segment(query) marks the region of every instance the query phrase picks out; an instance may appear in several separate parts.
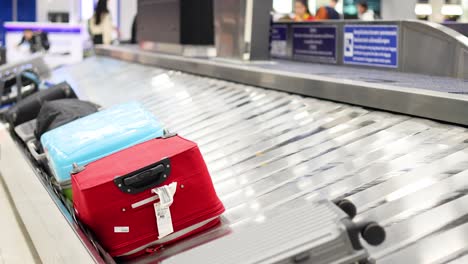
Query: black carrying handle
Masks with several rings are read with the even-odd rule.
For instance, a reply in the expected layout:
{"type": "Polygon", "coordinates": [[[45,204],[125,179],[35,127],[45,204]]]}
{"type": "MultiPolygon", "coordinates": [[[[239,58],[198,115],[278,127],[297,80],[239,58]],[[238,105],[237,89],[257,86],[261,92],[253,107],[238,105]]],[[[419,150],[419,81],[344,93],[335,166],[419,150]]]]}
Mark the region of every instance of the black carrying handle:
{"type": "Polygon", "coordinates": [[[3,106],[3,96],[5,89],[5,81],[1,80],[0,81],[0,106],[3,106]]]}
{"type": "Polygon", "coordinates": [[[34,140],[31,140],[26,143],[27,147],[34,159],[38,162],[43,162],[47,160],[46,154],[44,153],[38,153],[41,151],[38,151],[39,149],[37,145],[37,141],[33,139],[34,140]]]}
{"type": "Polygon", "coordinates": [[[17,99],[16,101],[18,102],[22,100],[22,95],[23,83],[22,76],[24,71],[22,70],[16,75],[16,79],[17,95],[17,99]]]}
{"type": "MultiPolygon", "coordinates": [[[[18,93],[17,98],[17,102],[21,101],[23,98],[23,90],[25,83],[24,81],[23,83],[23,78],[33,86],[33,93],[38,90],[39,90],[40,82],[38,74],[32,69],[25,69],[27,70],[22,70],[16,75],[16,79],[17,93],[18,93]],[[28,74],[33,75],[33,77],[29,76],[28,75],[28,74]]],[[[29,83],[26,83],[26,85],[29,85],[29,83]]]]}
{"type": "Polygon", "coordinates": [[[170,174],[171,168],[169,159],[165,157],[165,159],[131,173],[123,176],[117,177],[114,180],[115,185],[124,193],[134,194],[139,193],[152,188],[161,184],[166,181],[170,174]]]}

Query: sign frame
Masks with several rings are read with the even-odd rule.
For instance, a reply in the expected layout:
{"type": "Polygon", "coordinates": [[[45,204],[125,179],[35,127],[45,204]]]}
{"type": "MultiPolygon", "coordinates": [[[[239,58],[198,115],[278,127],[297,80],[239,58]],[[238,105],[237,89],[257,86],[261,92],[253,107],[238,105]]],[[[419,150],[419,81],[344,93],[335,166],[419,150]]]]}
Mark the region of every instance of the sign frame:
{"type": "Polygon", "coordinates": [[[287,59],[291,59],[290,50],[290,35],[290,26],[287,24],[281,23],[283,24],[274,24],[271,26],[270,41],[270,55],[272,58],[287,59]],[[273,38],[273,30],[277,29],[278,28],[282,29],[280,30],[285,30],[285,38],[284,42],[286,43],[285,49],[285,53],[284,55],[278,54],[274,54],[273,51],[273,43],[274,41],[278,41],[279,42],[284,40],[274,40],[273,38]]]}
{"type": "Polygon", "coordinates": [[[299,61],[303,61],[322,64],[338,65],[339,59],[339,50],[338,46],[339,42],[339,29],[338,25],[311,24],[296,24],[291,26],[290,31],[291,29],[291,40],[292,60],[299,61]],[[334,44],[335,48],[334,49],[334,55],[333,60],[327,61],[320,58],[328,58],[323,56],[307,55],[296,55],[295,51],[294,29],[302,27],[305,28],[325,28],[334,29],[335,33],[334,44]]]}
{"type": "Polygon", "coordinates": [[[396,70],[400,68],[400,40],[400,29],[398,25],[377,24],[373,25],[353,24],[348,25],[343,25],[343,58],[342,63],[343,65],[364,66],[376,68],[381,68],[394,69],[396,70]],[[348,28],[365,28],[369,29],[376,28],[390,28],[395,29],[396,35],[396,39],[395,41],[396,45],[395,64],[390,65],[380,64],[368,63],[364,62],[360,63],[361,62],[353,62],[345,60],[350,57],[346,55],[346,34],[348,28]]]}

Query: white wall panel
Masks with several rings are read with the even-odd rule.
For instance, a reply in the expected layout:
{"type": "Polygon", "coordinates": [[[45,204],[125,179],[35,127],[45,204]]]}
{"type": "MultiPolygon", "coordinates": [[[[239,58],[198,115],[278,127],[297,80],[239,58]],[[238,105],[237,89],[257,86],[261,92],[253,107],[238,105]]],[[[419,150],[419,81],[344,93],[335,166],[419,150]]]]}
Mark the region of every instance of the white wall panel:
{"type": "Polygon", "coordinates": [[[131,30],[134,18],[137,12],[137,0],[120,0],[120,25],[121,39],[124,40],[129,40],[131,37],[131,30]]]}
{"type": "Polygon", "coordinates": [[[416,16],[414,12],[414,8],[418,0],[381,0],[381,13],[382,19],[387,20],[391,20],[412,19],[416,19],[416,16]]]}
{"type": "MultiPolygon", "coordinates": [[[[47,22],[48,18],[48,12],[71,12],[73,8],[72,7],[73,0],[36,0],[36,5],[37,11],[36,9],[37,21],[40,22],[47,22]]],[[[70,14],[70,18],[74,15],[70,14]]]]}

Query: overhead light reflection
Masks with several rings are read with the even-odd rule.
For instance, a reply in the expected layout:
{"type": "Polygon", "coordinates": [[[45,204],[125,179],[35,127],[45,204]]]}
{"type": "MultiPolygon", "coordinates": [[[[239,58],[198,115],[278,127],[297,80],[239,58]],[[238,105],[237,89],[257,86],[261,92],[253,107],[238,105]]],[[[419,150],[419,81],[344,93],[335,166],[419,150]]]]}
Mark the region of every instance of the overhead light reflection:
{"type": "Polygon", "coordinates": [[[168,75],[164,73],[165,74],[161,74],[154,76],[151,80],[152,87],[153,86],[169,85],[174,86],[174,83],[173,83],[168,75]]]}
{"type": "Polygon", "coordinates": [[[414,11],[417,16],[427,16],[432,15],[433,11],[432,7],[430,4],[426,3],[418,3],[415,5],[415,9],[414,11]]]}
{"type": "Polygon", "coordinates": [[[445,16],[459,16],[463,15],[463,9],[461,5],[453,4],[447,4],[443,5],[441,10],[441,14],[445,16]]]}
{"type": "Polygon", "coordinates": [[[437,182],[435,180],[431,178],[432,179],[424,179],[414,183],[406,186],[390,194],[386,197],[386,201],[389,202],[397,200],[403,197],[432,185],[437,182]]]}
{"type": "Polygon", "coordinates": [[[250,187],[247,187],[245,191],[245,195],[248,197],[254,196],[255,192],[255,191],[252,187],[248,186],[250,187]]]}
{"type": "Polygon", "coordinates": [[[253,202],[250,204],[250,208],[253,210],[258,210],[260,208],[260,204],[257,202],[253,202]]]}
{"type": "Polygon", "coordinates": [[[309,113],[307,111],[303,111],[303,112],[297,114],[293,117],[295,121],[296,120],[299,120],[304,118],[305,117],[309,116],[309,113]]]}
{"type": "Polygon", "coordinates": [[[318,199],[319,197],[319,192],[315,192],[311,194],[306,196],[304,199],[308,201],[314,201],[318,199]]]}
{"type": "Polygon", "coordinates": [[[188,92],[184,91],[180,92],[179,92],[175,94],[176,98],[180,99],[184,99],[190,97],[190,94],[188,92]]]}
{"type": "Polygon", "coordinates": [[[259,215],[253,220],[256,222],[261,223],[265,221],[266,219],[267,218],[263,215],[259,215]]]}
{"type": "Polygon", "coordinates": [[[267,95],[265,94],[261,94],[257,96],[252,98],[252,101],[256,101],[260,99],[265,97],[267,95]]]}
{"type": "Polygon", "coordinates": [[[300,180],[297,182],[297,187],[302,190],[305,190],[309,188],[312,183],[313,182],[309,179],[305,178],[300,180]]]}
{"type": "Polygon", "coordinates": [[[248,183],[248,179],[247,179],[243,176],[239,179],[239,183],[242,185],[244,185],[248,183]]]}

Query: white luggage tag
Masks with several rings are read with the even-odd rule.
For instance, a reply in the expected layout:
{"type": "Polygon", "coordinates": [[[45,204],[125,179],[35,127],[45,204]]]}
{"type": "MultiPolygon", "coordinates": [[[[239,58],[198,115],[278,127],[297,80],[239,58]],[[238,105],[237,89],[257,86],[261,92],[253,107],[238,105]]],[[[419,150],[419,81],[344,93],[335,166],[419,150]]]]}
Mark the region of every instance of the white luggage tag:
{"type": "Polygon", "coordinates": [[[170,210],[170,206],[172,205],[174,196],[177,188],[177,182],[174,182],[169,185],[166,185],[158,188],[152,189],[152,193],[157,194],[160,200],[159,202],[154,204],[155,213],[157,222],[157,226],[159,235],[158,240],[174,232],[170,210]]]}

